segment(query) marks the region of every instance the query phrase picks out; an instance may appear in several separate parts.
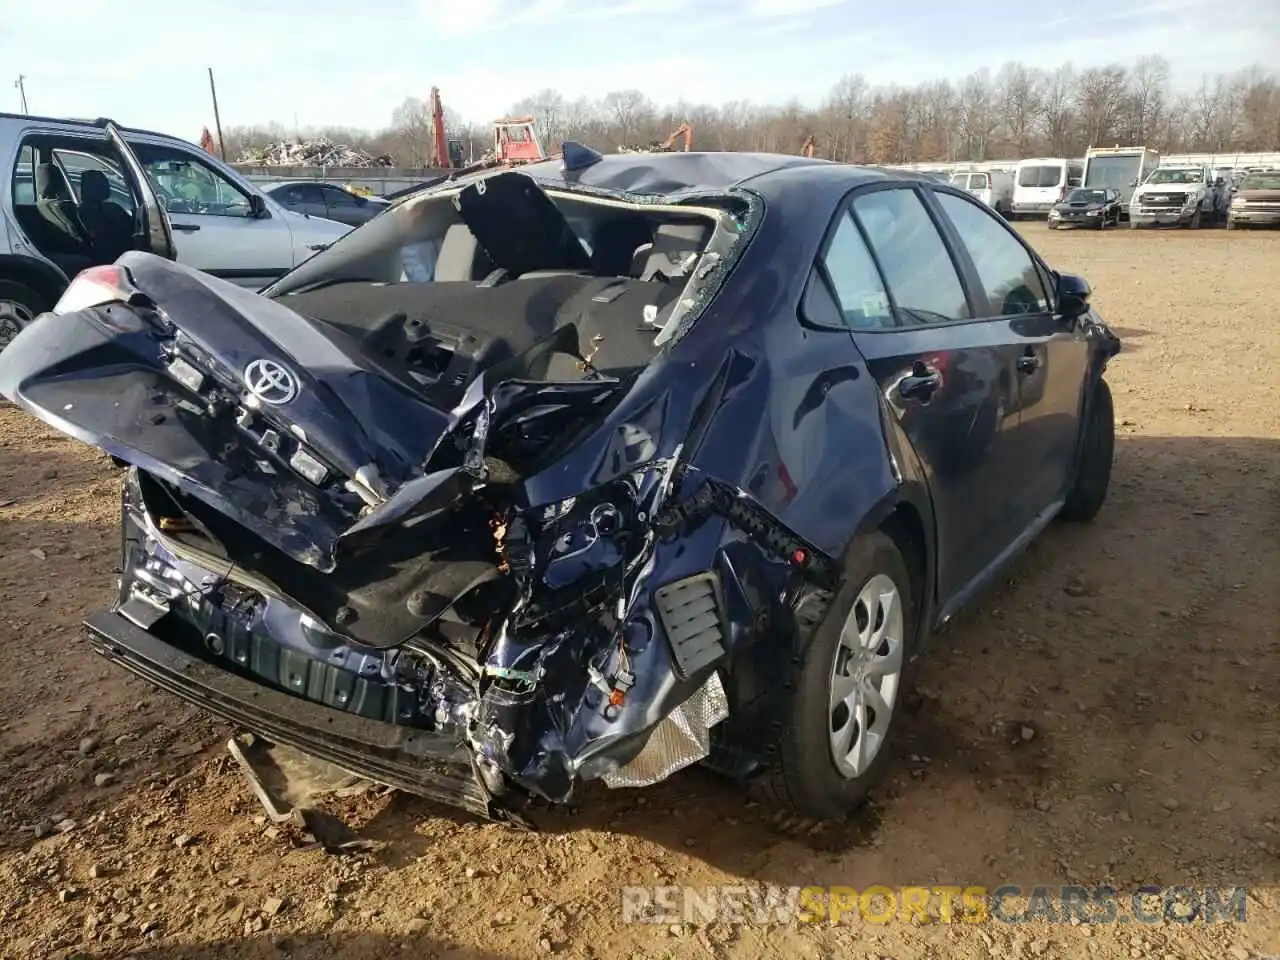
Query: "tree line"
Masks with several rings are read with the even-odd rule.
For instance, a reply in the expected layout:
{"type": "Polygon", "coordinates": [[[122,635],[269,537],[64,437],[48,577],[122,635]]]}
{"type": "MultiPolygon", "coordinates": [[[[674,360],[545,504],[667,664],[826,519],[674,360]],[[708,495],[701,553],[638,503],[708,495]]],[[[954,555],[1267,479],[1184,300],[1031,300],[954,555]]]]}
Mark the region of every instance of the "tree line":
{"type": "MultiPolygon", "coordinates": [[[[554,89],[539,90],[511,105],[510,115],[532,115],[545,148],[556,151],[563,140],[574,139],[604,151],[658,143],[683,122],[693,127],[693,149],[798,153],[807,137],[815,138],[815,156],[848,162],[889,163],[1017,159],[1033,156],[1080,156],[1089,145],[1146,144],[1166,153],[1280,151],[1280,77],[1257,66],[1205,78],[1182,93],[1173,89],[1168,62],[1159,55],[1143,57],[1132,66],[1112,65],[1078,69],[1070,63],[1044,69],[1011,61],[994,72],[984,68],[956,82],[939,79],[912,86],[874,86],[858,73],[842,77],[816,109],[794,101],[776,107],[739,101],[716,105],[681,102],[662,106],[638,89],[612,91],[599,99],[569,98],[554,89]]],[[[280,125],[229,128],[226,138],[228,160],[238,157],[243,149],[298,137],[323,137],[380,155],[389,153],[400,167],[427,167],[431,150],[430,112],[425,98],[408,98],[395,109],[386,128],[375,131],[328,127],[293,132],[280,125]]],[[[493,143],[489,124],[464,122],[446,107],[448,135],[461,139],[468,154],[480,157],[493,143]]]]}

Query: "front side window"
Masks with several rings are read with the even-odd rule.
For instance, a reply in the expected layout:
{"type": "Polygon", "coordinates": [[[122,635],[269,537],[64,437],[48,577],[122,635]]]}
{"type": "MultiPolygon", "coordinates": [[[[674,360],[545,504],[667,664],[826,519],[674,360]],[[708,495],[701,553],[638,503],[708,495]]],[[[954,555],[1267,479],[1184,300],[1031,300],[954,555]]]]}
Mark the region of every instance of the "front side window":
{"type": "Polygon", "coordinates": [[[852,329],[881,329],[893,326],[894,322],[886,292],[873,258],[849,212],[844,211],[821,261],[830,280],[846,324],[852,329]]]}
{"type": "Polygon", "coordinates": [[[169,212],[246,218],[252,216],[248,195],[218,172],[184,152],[176,149],[146,145],[135,145],[134,150],[157,191],[160,200],[169,212]]]}
{"type": "Polygon", "coordinates": [[[888,189],[864,194],[853,200],[852,209],[885,273],[885,280],[904,324],[922,324],[946,322],[972,318],[972,313],[954,264],[938,230],[918,195],[912,189],[888,189]]]}
{"type": "Polygon", "coordinates": [[[1049,311],[1048,295],[1034,260],[1026,249],[1000,220],[979,205],[954,194],[938,192],[937,196],[941,206],[970,254],[994,315],[1007,316],[1049,311]]]}

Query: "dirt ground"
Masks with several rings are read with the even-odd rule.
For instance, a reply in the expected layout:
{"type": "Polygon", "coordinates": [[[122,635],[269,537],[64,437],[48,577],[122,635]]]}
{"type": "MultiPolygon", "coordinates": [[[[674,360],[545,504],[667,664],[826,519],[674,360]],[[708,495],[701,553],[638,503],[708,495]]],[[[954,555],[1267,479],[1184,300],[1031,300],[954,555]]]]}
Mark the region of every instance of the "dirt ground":
{"type": "Polygon", "coordinates": [[[417,957],[504,958],[557,955],[576,957],[1171,958],[1242,960],[1280,953],[1280,582],[1280,234],[1211,231],[1057,233],[1027,223],[1022,227],[1054,265],[1089,277],[1100,310],[1125,341],[1112,369],[1118,436],[1111,499],[1093,526],[1050,528],[996,588],[937,641],[922,670],[920,708],[907,718],[900,762],[870,808],[848,825],[778,821],[732,785],[694,768],[647,792],[589,790],[578,809],[542,814],[537,834],[481,822],[406,796],[366,796],[329,805],[378,850],[330,856],[269,825],[223,747],[229,731],[95,657],[80,637],[79,619],[109,599],[116,568],[118,474],[103,457],[47,430],[11,406],[0,407],[0,747],[0,954],[7,958],[417,957]],[[1142,884],[1247,887],[1247,922],[1206,923],[1113,924],[912,922],[623,924],[622,885],[979,885],[1115,885],[1122,903],[1142,884]]]}

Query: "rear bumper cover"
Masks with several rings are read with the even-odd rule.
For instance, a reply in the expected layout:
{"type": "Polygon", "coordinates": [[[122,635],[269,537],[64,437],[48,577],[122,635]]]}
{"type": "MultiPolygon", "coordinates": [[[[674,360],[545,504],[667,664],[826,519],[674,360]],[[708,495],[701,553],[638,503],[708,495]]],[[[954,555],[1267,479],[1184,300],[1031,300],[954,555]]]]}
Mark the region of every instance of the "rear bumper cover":
{"type": "Polygon", "coordinates": [[[84,621],[92,649],[146,680],[228,722],[241,726],[274,742],[290,746],[363,777],[492,819],[514,819],[487,791],[475,773],[470,752],[452,737],[359,717],[274,690],[197,659],[151,635],[115,612],[101,611],[84,621]]]}

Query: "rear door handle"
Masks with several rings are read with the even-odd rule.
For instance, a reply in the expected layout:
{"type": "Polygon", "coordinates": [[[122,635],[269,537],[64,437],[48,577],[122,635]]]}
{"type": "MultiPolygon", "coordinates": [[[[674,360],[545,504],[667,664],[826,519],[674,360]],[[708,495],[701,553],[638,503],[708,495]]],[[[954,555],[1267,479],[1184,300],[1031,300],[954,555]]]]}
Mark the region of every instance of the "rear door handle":
{"type": "Polygon", "coordinates": [[[175,223],[171,222],[171,229],[182,232],[195,232],[201,229],[200,225],[185,223],[175,223]]]}
{"type": "Polygon", "coordinates": [[[1016,368],[1020,373],[1027,374],[1033,373],[1039,368],[1040,364],[1039,357],[1035,354],[1029,352],[1018,358],[1016,362],[1016,368]]]}
{"type": "Polygon", "coordinates": [[[915,368],[912,375],[904,377],[899,381],[898,388],[899,395],[905,399],[929,400],[941,385],[942,381],[941,375],[937,370],[927,366],[921,365],[915,368]]]}

